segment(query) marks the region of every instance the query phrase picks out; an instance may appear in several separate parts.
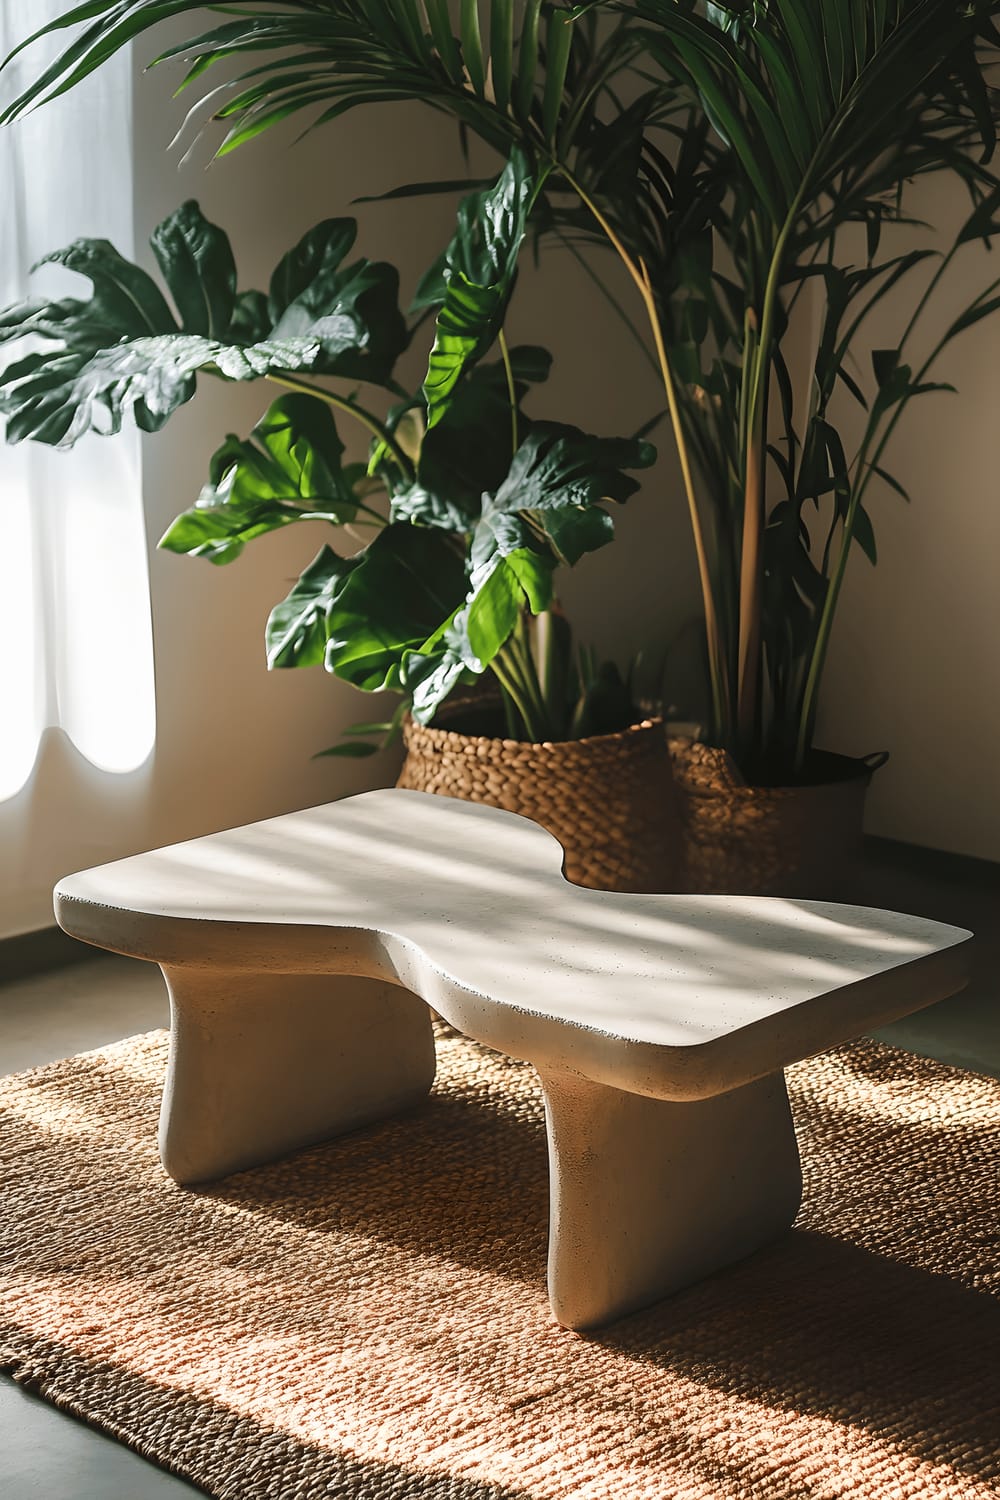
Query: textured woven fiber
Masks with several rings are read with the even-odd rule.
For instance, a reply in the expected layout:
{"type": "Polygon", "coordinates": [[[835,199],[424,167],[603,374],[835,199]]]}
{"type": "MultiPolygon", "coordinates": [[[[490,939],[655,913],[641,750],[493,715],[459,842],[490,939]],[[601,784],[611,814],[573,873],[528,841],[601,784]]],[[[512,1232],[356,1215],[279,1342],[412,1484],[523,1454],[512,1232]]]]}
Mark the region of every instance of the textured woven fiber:
{"type": "Polygon", "coordinates": [[[834,755],[824,756],[835,779],[816,785],[771,787],[747,785],[726,751],[686,738],[672,738],[669,743],[682,835],[683,889],[692,893],[773,895],[832,900],[845,896],[862,847],[864,799],[874,766],[834,755]]]}
{"type": "Polygon", "coordinates": [[[677,890],[680,855],[678,818],[672,788],[669,757],[661,721],[646,721],[621,732],[574,741],[531,743],[456,732],[445,727],[423,727],[409,720],[403,731],[408,753],[397,786],[483,803],[529,817],[554,834],[566,851],[566,879],[585,887],[623,892],[660,892],[677,890]]]}
{"type": "Polygon", "coordinates": [[[2,1211],[0,1215],[0,1362],[19,1379],[227,1500],[836,1500],[987,1500],[1000,1476],[1000,1317],[998,1275],[1000,1084],[866,1043],[797,1066],[789,1078],[805,1154],[806,1194],[799,1228],[750,1260],[595,1336],[566,1333],[551,1320],[544,1289],[546,1170],[541,1098],[532,1070],[443,1032],[437,1092],[418,1112],[200,1191],[179,1190],[159,1170],[153,1141],[166,1038],[157,1032],[2,1083],[2,1211]]]}

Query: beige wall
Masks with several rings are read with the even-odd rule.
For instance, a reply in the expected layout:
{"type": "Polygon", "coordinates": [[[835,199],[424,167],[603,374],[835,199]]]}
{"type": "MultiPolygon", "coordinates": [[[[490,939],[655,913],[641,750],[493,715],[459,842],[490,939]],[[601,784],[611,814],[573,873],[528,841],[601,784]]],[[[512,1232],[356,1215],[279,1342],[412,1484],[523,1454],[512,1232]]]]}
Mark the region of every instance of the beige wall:
{"type": "MultiPolygon", "coordinates": [[[[914,402],[901,422],[885,461],[913,497],[910,507],[888,489],[872,486],[870,507],[880,550],[877,569],[856,553],[848,570],[819,723],[824,743],[856,753],[888,748],[893,758],[872,784],[868,823],[870,832],[995,860],[1000,858],[1000,501],[997,482],[997,394],[1000,389],[1000,321],[987,322],[959,337],[936,366],[932,377],[958,386],[959,395],[930,395],[914,402]]],[[[976,245],[967,247],[929,322],[923,343],[926,349],[979,288],[1000,274],[996,257],[976,245]]],[[[961,224],[967,210],[960,195],[940,179],[924,185],[913,201],[915,213],[944,228],[961,224]]],[[[899,309],[887,307],[871,333],[874,347],[899,341],[899,309]]]]}

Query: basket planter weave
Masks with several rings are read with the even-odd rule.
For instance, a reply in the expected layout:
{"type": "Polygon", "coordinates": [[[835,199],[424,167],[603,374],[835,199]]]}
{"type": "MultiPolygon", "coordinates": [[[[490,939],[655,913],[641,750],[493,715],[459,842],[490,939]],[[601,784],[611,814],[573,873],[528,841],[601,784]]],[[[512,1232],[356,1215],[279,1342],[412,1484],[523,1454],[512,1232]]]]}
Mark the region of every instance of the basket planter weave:
{"type": "Polygon", "coordinates": [[[565,848],[565,878],[580,886],[623,892],[659,892],[679,889],[680,835],[663,722],[647,720],[622,732],[566,742],[529,743],[451,730],[444,724],[426,728],[408,720],[403,728],[407,755],[397,786],[487,804],[531,818],[554,835],[565,848]]]}
{"type": "Polygon", "coordinates": [[[862,847],[864,800],[872,776],[885,757],[873,756],[860,760],[818,751],[813,769],[828,779],[813,784],[786,786],[748,786],[726,752],[687,738],[671,738],[669,744],[682,828],[683,889],[694,893],[774,895],[805,899],[842,899],[848,895],[862,847]]]}

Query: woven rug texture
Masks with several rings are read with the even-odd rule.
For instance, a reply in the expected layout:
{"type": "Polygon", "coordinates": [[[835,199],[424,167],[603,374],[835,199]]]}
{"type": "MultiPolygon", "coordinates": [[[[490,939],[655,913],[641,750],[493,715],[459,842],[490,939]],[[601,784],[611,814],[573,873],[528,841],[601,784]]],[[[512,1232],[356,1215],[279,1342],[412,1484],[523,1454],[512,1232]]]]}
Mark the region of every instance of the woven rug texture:
{"type": "Polygon", "coordinates": [[[179,1189],[160,1170],[154,1143],[167,1037],[159,1031],[0,1082],[0,1368],[222,1500],[901,1500],[983,1500],[1000,1494],[1000,1083],[866,1042],[799,1064],[788,1076],[805,1165],[805,1204],[794,1232],[740,1265],[593,1335],[571,1334],[554,1323],[544,1291],[547,1177],[542,1101],[534,1071],[443,1031],[435,1092],[419,1111],[201,1190],[179,1189]]]}

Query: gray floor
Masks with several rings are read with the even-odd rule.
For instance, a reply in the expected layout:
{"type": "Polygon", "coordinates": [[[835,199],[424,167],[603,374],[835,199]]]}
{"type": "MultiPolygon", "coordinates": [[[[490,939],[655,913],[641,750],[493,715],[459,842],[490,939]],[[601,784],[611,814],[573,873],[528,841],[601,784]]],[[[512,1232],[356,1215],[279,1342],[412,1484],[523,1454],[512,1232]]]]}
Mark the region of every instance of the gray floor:
{"type": "MultiPolygon", "coordinates": [[[[156,966],[107,956],[0,986],[0,1075],[43,1064],[166,1024],[168,1016],[163,980],[156,966]]],[[[0,1489],[3,1500],[182,1500],[202,1493],[25,1391],[6,1377],[0,1377],[0,1489]]]]}
{"type": "MultiPolygon", "coordinates": [[[[884,1030],[884,1038],[918,1053],[1000,1077],[1000,1010],[996,977],[1000,972],[1000,867],[921,854],[891,844],[872,845],[860,900],[956,922],[977,930],[976,972],[969,991],[884,1030]]],[[[0,984],[0,1073],[19,1071],[166,1023],[166,1000],[159,972],[154,966],[104,956],[33,977],[0,984]]],[[[4,1500],[173,1500],[201,1493],[0,1377],[0,1493],[4,1500]]]]}

